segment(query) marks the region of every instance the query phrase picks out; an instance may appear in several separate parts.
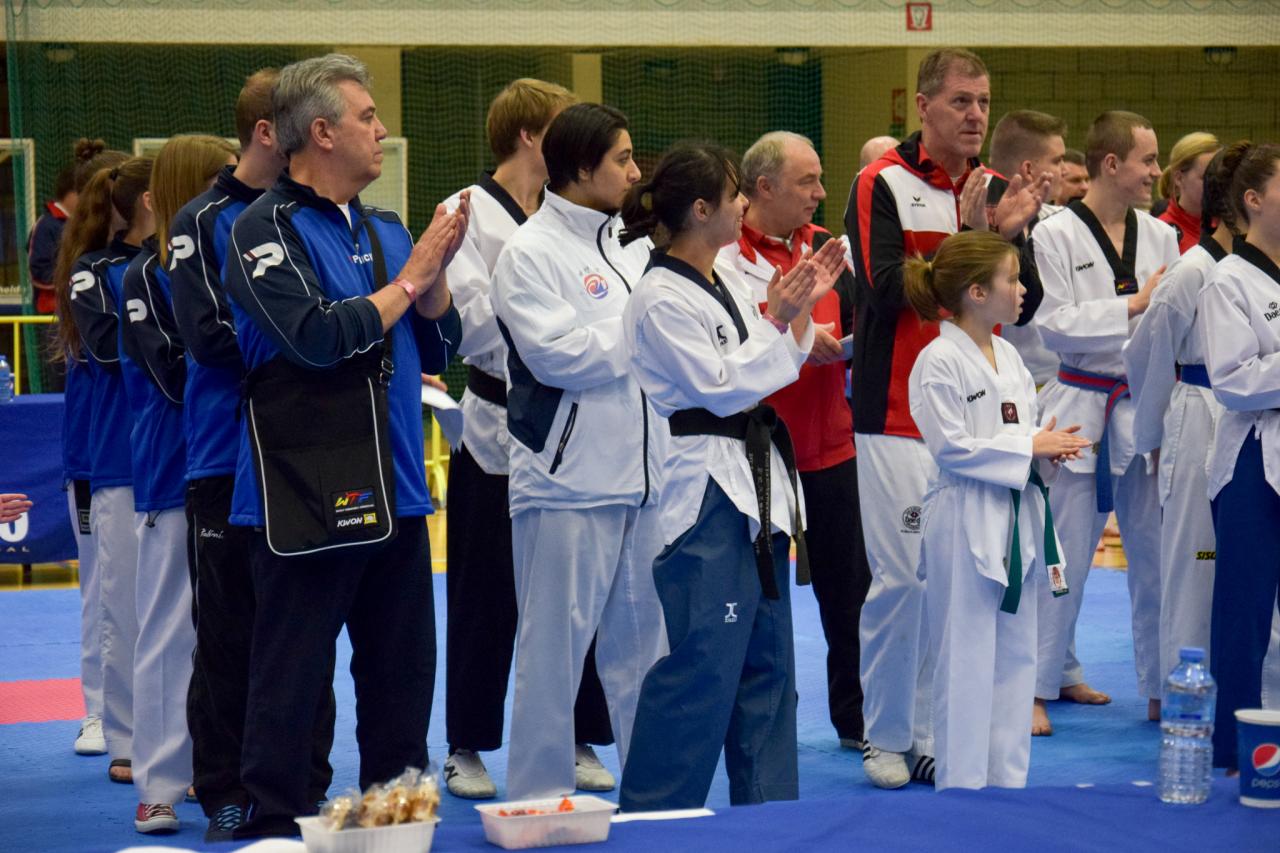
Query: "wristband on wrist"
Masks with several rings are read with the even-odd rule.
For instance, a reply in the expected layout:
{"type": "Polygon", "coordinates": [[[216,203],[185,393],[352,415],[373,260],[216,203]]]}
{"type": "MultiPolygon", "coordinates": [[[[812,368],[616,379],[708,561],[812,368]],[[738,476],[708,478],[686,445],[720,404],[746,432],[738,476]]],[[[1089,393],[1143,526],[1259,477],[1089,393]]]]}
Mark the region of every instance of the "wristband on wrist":
{"type": "Polygon", "coordinates": [[[417,288],[410,282],[403,278],[398,278],[389,284],[402,288],[408,296],[411,303],[416,302],[418,294],[417,288]]]}
{"type": "Polygon", "coordinates": [[[771,313],[765,312],[762,317],[775,327],[780,334],[785,333],[788,329],[788,324],[774,317],[771,313]]]}

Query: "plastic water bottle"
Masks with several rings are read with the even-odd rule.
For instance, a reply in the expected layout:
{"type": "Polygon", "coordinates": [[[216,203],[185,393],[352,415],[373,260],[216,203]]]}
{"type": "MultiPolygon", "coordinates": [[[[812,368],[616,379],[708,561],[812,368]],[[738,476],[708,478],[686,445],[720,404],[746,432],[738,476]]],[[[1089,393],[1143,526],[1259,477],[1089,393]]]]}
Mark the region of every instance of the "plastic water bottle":
{"type": "Polygon", "coordinates": [[[1162,735],[1159,768],[1159,795],[1162,802],[1193,804],[1205,802],[1210,792],[1212,775],[1212,737],[1216,699],[1216,684],[1204,664],[1205,652],[1202,648],[1185,647],[1180,650],[1180,662],[1166,680],[1161,715],[1162,735]]]}
{"type": "Polygon", "coordinates": [[[8,402],[12,400],[14,396],[14,387],[12,371],[4,355],[0,355],[0,403],[8,402]]]}

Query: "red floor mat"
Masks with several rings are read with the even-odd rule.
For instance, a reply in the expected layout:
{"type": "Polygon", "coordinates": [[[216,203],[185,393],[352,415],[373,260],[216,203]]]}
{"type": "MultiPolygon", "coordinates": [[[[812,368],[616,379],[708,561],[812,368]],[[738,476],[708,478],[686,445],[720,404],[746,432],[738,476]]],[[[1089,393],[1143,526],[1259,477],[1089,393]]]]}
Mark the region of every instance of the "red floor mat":
{"type": "Polygon", "coordinates": [[[80,680],[75,678],[28,681],[16,681],[0,682],[0,724],[43,722],[62,720],[78,720],[84,718],[85,710],[80,680]]]}

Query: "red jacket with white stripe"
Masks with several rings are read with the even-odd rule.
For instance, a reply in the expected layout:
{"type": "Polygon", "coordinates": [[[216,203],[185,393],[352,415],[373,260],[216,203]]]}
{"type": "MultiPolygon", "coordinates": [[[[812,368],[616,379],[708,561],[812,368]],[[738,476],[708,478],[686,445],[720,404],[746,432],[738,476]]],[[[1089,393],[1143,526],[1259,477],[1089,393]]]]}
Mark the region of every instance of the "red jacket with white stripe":
{"type": "Polygon", "coordinates": [[[921,437],[909,411],[908,378],[919,351],[939,334],[937,322],[922,321],[904,298],[903,267],[905,259],[918,253],[929,259],[946,237],[960,230],[959,195],[966,179],[976,171],[996,175],[974,158],[965,177],[955,185],[942,167],[929,158],[918,132],[861,171],[854,179],[844,222],[851,242],[856,282],[855,323],[852,374],[853,407],[856,433],[921,437]]]}

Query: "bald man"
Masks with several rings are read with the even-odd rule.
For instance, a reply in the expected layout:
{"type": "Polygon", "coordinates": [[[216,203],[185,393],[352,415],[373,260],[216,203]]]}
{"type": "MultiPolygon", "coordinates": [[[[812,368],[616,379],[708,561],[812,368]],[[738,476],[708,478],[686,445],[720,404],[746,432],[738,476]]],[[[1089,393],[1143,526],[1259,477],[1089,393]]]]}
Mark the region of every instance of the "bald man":
{"type": "Polygon", "coordinates": [[[899,140],[891,136],[878,136],[865,141],[860,153],[860,170],[880,158],[884,154],[898,146],[899,140]]]}

